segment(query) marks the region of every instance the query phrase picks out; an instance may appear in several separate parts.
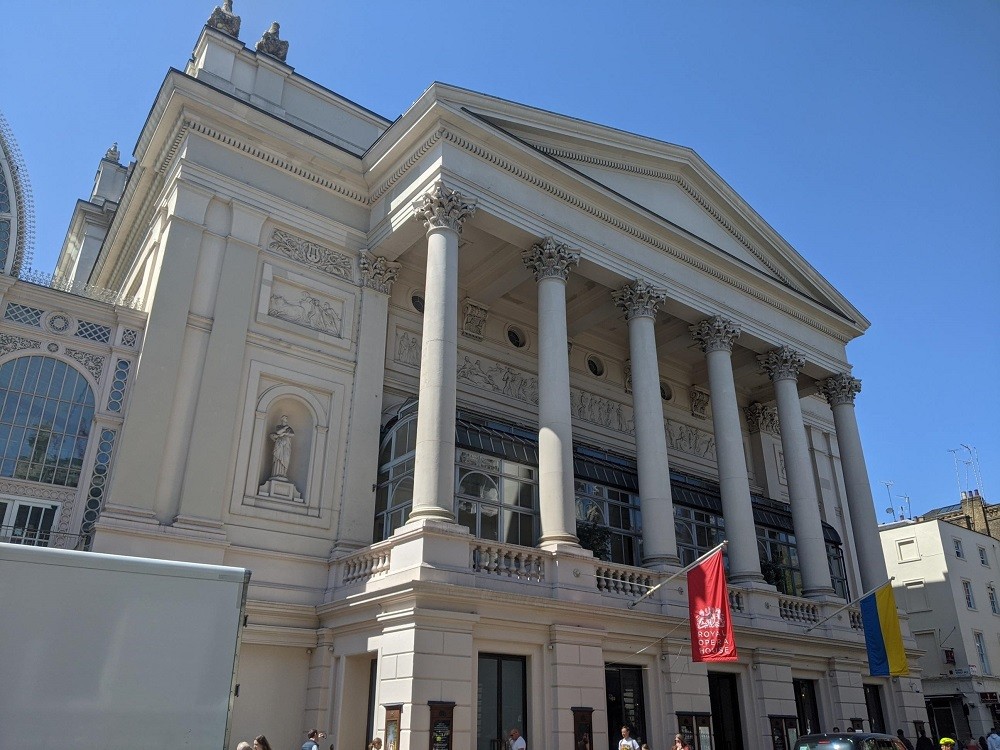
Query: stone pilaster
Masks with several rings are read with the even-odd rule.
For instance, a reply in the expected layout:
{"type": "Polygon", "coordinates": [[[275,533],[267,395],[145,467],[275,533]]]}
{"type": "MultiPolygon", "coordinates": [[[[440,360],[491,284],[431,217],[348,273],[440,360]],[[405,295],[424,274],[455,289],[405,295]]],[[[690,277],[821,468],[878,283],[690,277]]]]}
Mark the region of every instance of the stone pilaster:
{"type": "Polygon", "coordinates": [[[566,307],[566,283],[570,270],[579,263],[580,253],[548,237],[522,253],[522,260],[533,274],[538,285],[539,378],[539,482],[541,526],[540,546],[549,550],[567,546],[579,548],[576,530],[574,475],[572,455],[572,417],[570,396],[566,307]]]}
{"type": "Polygon", "coordinates": [[[692,336],[706,354],[719,479],[726,533],[728,539],[729,579],[732,584],[763,582],[758,554],[751,496],[731,358],[732,349],[741,332],[740,325],[717,315],[689,327],[692,336]]]}
{"type": "Polygon", "coordinates": [[[781,440],[798,554],[805,596],[827,596],[833,593],[814,475],[809,454],[809,445],[803,421],[797,383],[797,378],[806,361],[799,353],[787,346],[782,346],[758,357],[759,364],[773,382],[781,431],[781,440]]]}
{"type": "Polygon", "coordinates": [[[413,508],[409,520],[430,519],[454,521],[454,479],[458,290],[458,244],[463,224],[475,214],[475,204],[466,202],[462,195],[437,182],[413,204],[416,219],[422,221],[427,233],[427,252],[415,464],[413,508]]]}
{"type": "Polygon", "coordinates": [[[654,326],[657,309],[665,299],[665,293],[640,280],[613,293],[614,302],[625,313],[629,328],[633,399],[640,502],[643,518],[643,564],[654,567],[667,567],[679,564],[676,547],[676,535],[669,474],[669,465],[660,390],[654,326]]]}
{"type": "Polygon", "coordinates": [[[863,587],[866,591],[879,585],[888,578],[881,545],[871,488],[855,413],[855,398],[861,389],[861,381],[844,372],[820,382],[820,388],[832,408],[851,522],[852,534],[863,587]]]}

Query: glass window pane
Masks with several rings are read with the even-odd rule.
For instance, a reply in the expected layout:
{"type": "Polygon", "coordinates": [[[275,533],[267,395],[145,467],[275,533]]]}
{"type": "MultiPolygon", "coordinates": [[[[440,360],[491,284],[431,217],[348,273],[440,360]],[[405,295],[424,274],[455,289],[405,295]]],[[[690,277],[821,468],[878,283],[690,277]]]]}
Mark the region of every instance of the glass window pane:
{"type": "Polygon", "coordinates": [[[494,506],[485,505],[481,505],[479,509],[479,514],[480,530],[479,537],[487,540],[499,541],[499,508],[494,506]]]}

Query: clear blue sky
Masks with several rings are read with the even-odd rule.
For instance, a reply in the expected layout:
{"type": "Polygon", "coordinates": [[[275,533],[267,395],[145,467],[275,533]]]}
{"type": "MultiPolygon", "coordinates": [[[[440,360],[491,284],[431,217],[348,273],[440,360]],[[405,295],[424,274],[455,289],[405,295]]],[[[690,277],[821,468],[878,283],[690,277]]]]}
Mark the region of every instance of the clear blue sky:
{"type": "MultiPolygon", "coordinates": [[[[987,498],[1000,502],[1000,355],[1000,3],[993,0],[854,0],[589,2],[585,0],[440,3],[357,0],[234,0],[243,42],[252,45],[273,19],[290,45],[288,61],[300,73],[389,118],[397,117],[435,79],[693,148],[782,235],[872,321],[870,332],[847,349],[863,387],[858,412],[880,521],[887,519],[885,479],[893,481],[892,495],[910,495],[913,513],[958,500],[954,450],[964,444],[976,448],[987,498]]],[[[36,267],[52,269],[76,199],[88,195],[99,158],[117,140],[126,161],[168,66],[183,68],[214,0],[26,2],[7,1],[2,13],[8,70],[0,90],[0,105],[16,135],[33,183],[37,218],[36,267]]],[[[971,466],[958,462],[962,488],[976,485],[971,466]]]]}

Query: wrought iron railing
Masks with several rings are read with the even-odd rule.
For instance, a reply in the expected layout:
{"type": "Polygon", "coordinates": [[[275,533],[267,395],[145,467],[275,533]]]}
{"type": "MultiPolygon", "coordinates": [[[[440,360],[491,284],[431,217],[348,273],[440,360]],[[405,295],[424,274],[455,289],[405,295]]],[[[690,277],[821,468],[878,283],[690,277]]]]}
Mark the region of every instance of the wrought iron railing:
{"type": "Polygon", "coordinates": [[[66,292],[93,300],[131,309],[140,309],[142,305],[142,299],[137,296],[129,297],[117,291],[99,287],[79,281],[72,281],[64,280],[56,274],[30,268],[20,270],[17,277],[25,282],[66,292]]]}

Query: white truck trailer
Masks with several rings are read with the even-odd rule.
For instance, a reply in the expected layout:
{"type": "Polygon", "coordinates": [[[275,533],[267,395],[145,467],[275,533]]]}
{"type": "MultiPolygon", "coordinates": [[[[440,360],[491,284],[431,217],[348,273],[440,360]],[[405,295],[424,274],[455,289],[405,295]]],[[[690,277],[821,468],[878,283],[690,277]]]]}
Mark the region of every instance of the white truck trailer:
{"type": "Polygon", "coordinates": [[[133,750],[138,747],[228,749],[229,725],[250,571],[238,568],[60,550],[0,543],[0,750],[40,747],[77,747],[106,750],[133,750]]]}

